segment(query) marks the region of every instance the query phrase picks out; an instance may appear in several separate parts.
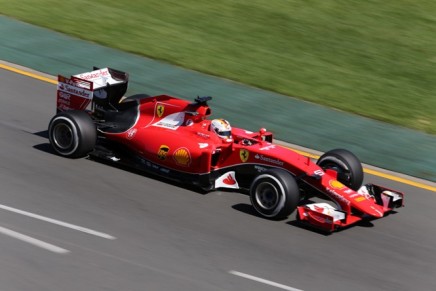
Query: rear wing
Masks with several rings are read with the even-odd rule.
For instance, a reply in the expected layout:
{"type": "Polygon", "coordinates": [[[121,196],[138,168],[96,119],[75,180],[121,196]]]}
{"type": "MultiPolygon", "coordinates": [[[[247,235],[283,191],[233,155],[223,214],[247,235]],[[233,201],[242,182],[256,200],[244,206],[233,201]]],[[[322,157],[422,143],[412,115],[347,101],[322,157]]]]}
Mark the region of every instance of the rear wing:
{"type": "Polygon", "coordinates": [[[94,67],[93,71],[83,73],[72,76],[68,78],[58,74],[57,100],[57,111],[78,110],[85,110],[92,101],[92,109],[97,108],[106,109],[104,110],[116,109],[116,106],[127,90],[128,82],[128,74],[121,71],[109,68],[97,69],[99,68],[94,67]]]}

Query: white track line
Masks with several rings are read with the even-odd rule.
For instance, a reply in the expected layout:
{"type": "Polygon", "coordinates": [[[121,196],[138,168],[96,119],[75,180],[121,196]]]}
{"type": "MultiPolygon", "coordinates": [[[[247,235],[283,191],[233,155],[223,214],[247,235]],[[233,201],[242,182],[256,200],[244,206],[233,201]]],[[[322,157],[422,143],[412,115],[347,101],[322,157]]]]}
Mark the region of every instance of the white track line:
{"type": "Polygon", "coordinates": [[[79,231],[100,237],[107,239],[113,240],[117,238],[108,234],[96,231],[83,227],[68,223],[64,222],[58,220],[43,216],[29,212],[21,210],[15,208],[0,204],[0,209],[2,209],[20,214],[37,219],[58,225],[79,231]]]}
{"type": "Polygon", "coordinates": [[[280,288],[284,290],[293,291],[302,291],[304,290],[294,288],[286,285],[281,284],[271,281],[257,277],[247,274],[232,270],[228,272],[230,273],[237,276],[252,280],[269,285],[275,287],[280,288]]]}
{"type": "Polygon", "coordinates": [[[45,242],[31,237],[14,231],[0,226],[0,233],[1,233],[14,238],[28,243],[39,247],[50,251],[56,253],[61,254],[65,254],[70,252],[70,251],[51,244],[45,242]]]}

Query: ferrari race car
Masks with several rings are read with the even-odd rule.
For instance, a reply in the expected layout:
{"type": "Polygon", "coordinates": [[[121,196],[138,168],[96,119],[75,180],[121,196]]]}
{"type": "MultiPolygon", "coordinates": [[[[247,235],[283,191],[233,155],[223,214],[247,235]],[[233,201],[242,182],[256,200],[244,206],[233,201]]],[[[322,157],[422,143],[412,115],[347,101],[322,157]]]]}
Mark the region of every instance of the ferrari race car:
{"type": "Polygon", "coordinates": [[[360,162],[355,155],[345,149],[334,149],[321,156],[316,163],[288,148],[273,143],[273,134],[262,128],[258,132],[232,127],[223,119],[209,119],[212,111],[208,104],[212,97],[198,97],[192,102],[166,95],[152,97],[142,94],[124,97],[128,83],[128,73],[109,68],[99,69],[95,67],[92,71],[68,77],[58,76],[57,99],[57,114],[51,119],[48,129],[50,143],[55,152],[63,157],[76,158],[85,157],[130,167],[142,171],[159,175],[177,181],[194,185],[206,191],[222,188],[227,188],[248,192],[252,205],[258,214],[268,219],[284,219],[296,210],[298,221],[327,232],[351,225],[364,219],[380,218],[397,208],[403,206],[403,193],[377,185],[369,184],[363,186],[363,170],[360,162]],[[323,197],[322,202],[314,202],[312,198],[323,197]]]}

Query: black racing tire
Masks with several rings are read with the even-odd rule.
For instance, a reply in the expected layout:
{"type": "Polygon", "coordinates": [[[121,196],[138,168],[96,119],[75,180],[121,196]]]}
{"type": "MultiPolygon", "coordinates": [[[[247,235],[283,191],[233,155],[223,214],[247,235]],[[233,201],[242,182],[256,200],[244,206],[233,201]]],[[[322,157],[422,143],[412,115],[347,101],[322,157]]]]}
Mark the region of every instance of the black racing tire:
{"type": "Polygon", "coordinates": [[[250,187],[250,191],[249,191],[251,203],[257,212],[262,216],[271,219],[275,219],[277,220],[287,218],[296,208],[300,199],[300,195],[299,188],[293,176],[289,173],[281,169],[270,169],[258,175],[253,181],[250,187]]]}
{"type": "Polygon", "coordinates": [[[347,150],[343,149],[335,149],[325,153],[318,159],[317,164],[318,165],[325,170],[330,169],[337,171],[337,180],[348,187],[352,189],[357,191],[361,187],[363,182],[364,176],[362,165],[360,161],[354,154],[347,150]]]}
{"type": "Polygon", "coordinates": [[[125,97],[120,100],[120,103],[122,103],[138,100],[138,101],[145,98],[149,98],[150,96],[150,95],[142,93],[143,94],[136,94],[131,96],[125,97]]]}
{"type": "Polygon", "coordinates": [[[50,121],[48,129],[50,144],[56,153],[62,156],[70,158],[79,158],[85,156],[94,149],[97,138],[97,134],[96,127],[90,116],[85,111],[75,110],[73,111],[67,111],[56,114],[50,121]]]}

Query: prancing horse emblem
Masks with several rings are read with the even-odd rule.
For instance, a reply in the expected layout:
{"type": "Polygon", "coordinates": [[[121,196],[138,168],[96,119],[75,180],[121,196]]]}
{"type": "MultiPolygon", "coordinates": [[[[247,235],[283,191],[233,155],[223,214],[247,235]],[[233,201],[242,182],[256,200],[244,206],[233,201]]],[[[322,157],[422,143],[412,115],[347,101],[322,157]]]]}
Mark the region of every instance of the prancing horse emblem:
{"type": "Polygon", "coordinates": [[[249,151],[245,149],[240,149],[239,155],[242,162],[246,162],[248,160],[249,156],[249,151]]]}
{"type": "Polygon", "coordinates": [[[156,112],[158,116],[158,117],[162,117],[163,113],[164,113],[164,109],[165,109],[164,105],[159,104],[158,106],[157,104],[156,112]]]}

